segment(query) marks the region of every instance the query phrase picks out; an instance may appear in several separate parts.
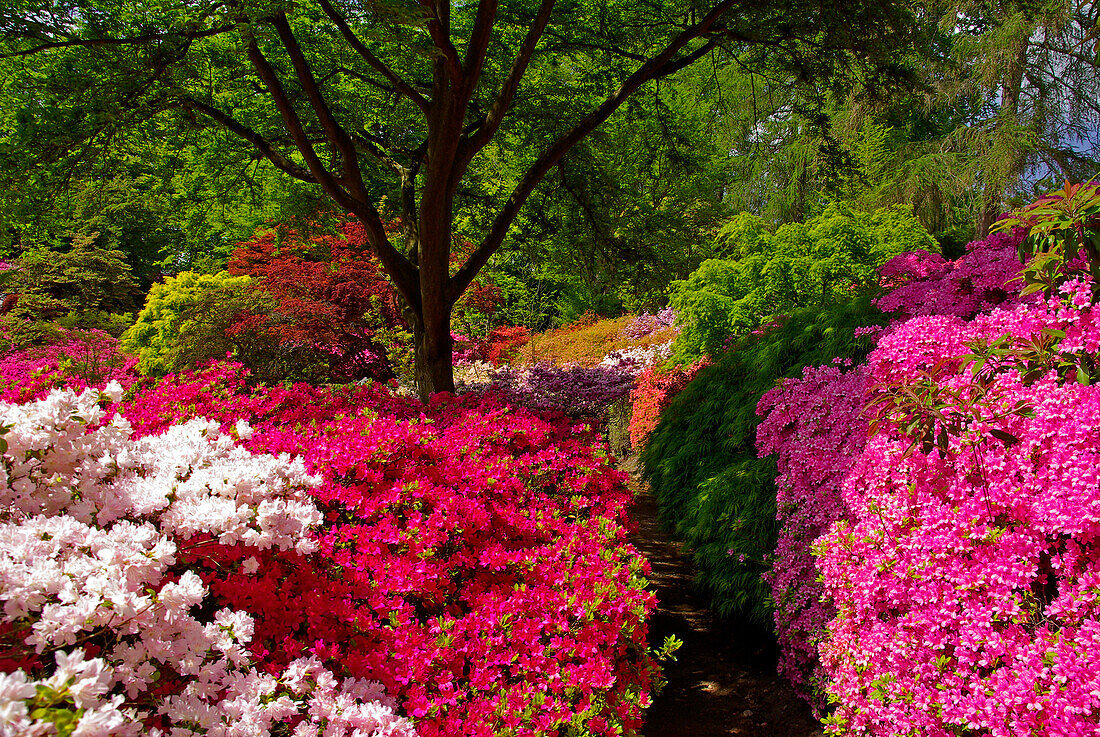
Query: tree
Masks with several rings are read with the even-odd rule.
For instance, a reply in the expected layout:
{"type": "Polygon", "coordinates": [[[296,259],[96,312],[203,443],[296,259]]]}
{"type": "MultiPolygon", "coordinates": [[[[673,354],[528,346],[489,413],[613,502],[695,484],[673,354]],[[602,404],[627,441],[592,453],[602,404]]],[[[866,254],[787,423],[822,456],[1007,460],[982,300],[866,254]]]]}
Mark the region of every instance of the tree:
{"type": "Polygon", "coordinates": [[[1012,194],[1034,195],[1021,186],[1023,176],[1030,174],[1033,182],[1046,176],[1059,184],[1063,178],[1079,180],[1095,175],[1100,158],[1097,132],[1100,127],[1100,68],[1097,63],[1096,29],[1099,9],[1095,3],[1072,0],[955,0],[947,3],[940,23],[951,30],[951,64],[940,76],[941,100],[971,108],[969,117],[945,140],[945,148],[964,152],[973,164],[982,192],[975,218],[977,237],[982,239],[1005,209],[1012,194]]]}
{"type": "Polygon", "coordinates": [[[787,68],[804,80],[831,80],[856,61],[872,69],[873,83],[897,77],[897,49],[910,42],[911,7],[881,0],[842,0],[740,3],[735,0],[632,2],[625,0],[480,0],[476,3],[422,0],[276,2],[233,0],[192,0],[119,4],[89,0],[23,0],[0,12],[6,106],[21,105],[9,145],[36,146],[44,158],[67,154],[157,116],[172,116],[179,126],[218,126],[239,138],[245,159],[264,158],[290,177],[319,186],[330,199],[362,223],[370,246],[404,301],[415,342],[417,383],[422,396],[453,388],[449,323],[452,307],[502,242],[530,194],[559,161],[648,81],[664,78],[713,53],[740,64],[787,68]],[[477,228],[478,245],[455,271],[449,268],[456,210],[471,167],[492,166],[485,153],[492,142],[494,151],[522,162],[483,208],[490,215],[477,228]],[[400,242],[391,242],[382,223],[388,207],[396,208],[402,227],[400,242]]]}

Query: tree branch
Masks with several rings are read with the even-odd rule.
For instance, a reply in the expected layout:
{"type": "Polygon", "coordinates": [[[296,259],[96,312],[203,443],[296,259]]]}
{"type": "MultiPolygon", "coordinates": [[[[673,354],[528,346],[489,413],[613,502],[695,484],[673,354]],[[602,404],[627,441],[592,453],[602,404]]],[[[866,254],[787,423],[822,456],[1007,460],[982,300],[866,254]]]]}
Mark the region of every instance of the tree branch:
{"type": "Polygon", "coordinates": [[[463,74],[461,62],[457,51],[449,35],[449,18],[447,23],[441,18],[432,0],[419,0],[419,4],[428,11],[427,27],[434,44],[441,53],[446,67],[452,79],[456,84],[461,82],[463,74]]]}
{"type": "Polygon", "coordinates": [[[483,66],[485,55],[491,36],[491,32],[496,19],[498,4],[497,0],[479,0],[476,16],[467,49],[463,67],[465,79],[465,92],[464,97],[468,99],[476,86],[483,66]]]}
{"type": "Polygon", "coordinates": [[[237,30],[235,24],[207,29],[202,31],[153,33],[132,37],[118,39],[112,38],[78,39],[71,39],[64,41],[45,42],[28,49],[0,54],[0,58],[24,57],[52,49],[74,47],[86,47],[132,45],[141,45],[156,41],[178,38],[191,41],[237,30]]]}
{"type": "Polygon", "coordinates": [[[253,144],[260,154],[273,163],[278,169],[299,180],[310,183],[317,183],[316,179],[309,171],[283,156],[269,141],[252,129],[220,110],[190,97],[184,97],[181,101],[185,108],[194,110],[206,116],[230,131],[253,144]]]}
{"type": "Polygon", "coordinates": [[[406,82],[383,62],[376,57],[355,34],[346,21],[331,4],[329,0],[318,0],[326,14],[336,25],[350,46],[366,61],[369,66],[380,74],[393,85],[396,90],[414,103],[422,112],[427,113],[429,103],[424,97],[406,82]]]}
{"type": "MultiPolygon", "coordinates": [[[[693,40],[707,34],[718,21],[738,0],[723,0],[698,22],[683,31],[658,54],[651,58],[624,81],[617,91],[579,121],[541,154],[516,185],[509,199],[494,220],[484,240],[448,282],[447,296],[452,302],[457,300],[502,242],[520,209],[536,186],[564,154],[610,116],[626,99],[644,83],[678,68],[673,60],[677,53],[693,40]]],[[[710,49],[717,41],[713,39],[700,48],[710,49]]],[[[694,57],[701,49],[697,49],[687,56],[694,57]]]]}
{"type": "Polygon", "coordinates": [[[351,137],[337,121],[322,94],[310,67],[296,39],[284,14],[278,14],[271,21],[287,51],[298,78],[330,142],[339,151],[342,164],[342,181],[351,188],[358,199],[365,199],[367,195],[358,162],[358,157],[351,137]]]}
{"type": "Polygon", "coordinates": [[[260,50],[254,37],[247,36],[247,51],[249,58],[261,79],[268,89],[296,146],[302,154],[309,170],[315,179],[336,203],[350,211],[365,225],[368,239],[376,255],[400,292],[411,305],[419,305],[419,279],[414,266],[390,244],[376,206],[363,199],[358,199],[344,190],[320,160],[307,137],[300,119],[275,71],[260,50]]]}
{"type": "Polygon", "coordinates": [[[514,60],[508,76],[486,115],[478,133],[462,146],[461,169],[465,167],[477,152],[487,145],[501,125],[505,115],[512,104],[521,81],[525,73],[536,46],[549,20],[555,0],[541,0],[540,6],[535,18],[514,60]]]}

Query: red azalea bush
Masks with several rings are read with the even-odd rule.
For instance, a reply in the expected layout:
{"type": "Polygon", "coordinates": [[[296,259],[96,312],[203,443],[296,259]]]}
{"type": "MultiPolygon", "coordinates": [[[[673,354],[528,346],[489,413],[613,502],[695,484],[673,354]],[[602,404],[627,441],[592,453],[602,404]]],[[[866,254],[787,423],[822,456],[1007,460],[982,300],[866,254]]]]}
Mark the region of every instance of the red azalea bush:
{"type": "Polygon", "coordinates": [[[710,364],[710,360],[704,357],[687,366],[664,367],[656,363],[648,365],[637,377],[637,382],[631,393],[632,411],[629,427],[631,445],[635,448],[641,448],[657,424],[660,414],[677,394],[690,382],[701,369],[710,364]]]}
{"type": "Polygon", "coordinates": [[[552,735],[576,727],[595,735],[634,734],[657,667],[647,652],[645,617],[655,603],[644,587],[645,562],[625,540],[629,493],[594,436],[558,415],[540,415],[506,405],[498,395],[438,396],[429,407],[376,384],[325,389],[306,385],[249,388],[241,367],[217,363],[200,372],[168,377],[140,393],[121,410],[139,434],[155,433],[197,415],[214,419],[256,453],[303,455],[307,469],[323,478],[314,496],[326,519],[314,557],[211,544],[191,560],[218,604],[249,612],[256,621],[251,652],[274,673],[296,657],[315,655],[338,676],[379,680],[412,718],[420,735],[552,735]],[[242,565],[249,555],[260,564],[242,565]]]}

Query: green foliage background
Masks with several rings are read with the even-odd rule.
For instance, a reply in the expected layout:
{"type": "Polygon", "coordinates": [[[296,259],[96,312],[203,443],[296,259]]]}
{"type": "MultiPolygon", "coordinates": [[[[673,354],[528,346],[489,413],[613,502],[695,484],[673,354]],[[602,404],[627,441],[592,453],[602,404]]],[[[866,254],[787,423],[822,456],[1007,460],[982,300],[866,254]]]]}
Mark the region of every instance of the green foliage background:
{"type": "Polygon", "coordinates": [[[907,207],[878,208],[872,213],[857,210],[846,204],[836,202],[808,222],[785,224],[773,232],[765,220],[745,212],[727,222],[719,232],[719,247],[725,258],[707,260],[687,278],[670,285],[670,305],[676,310],[681,330],[674,345],[674,359],[683,363],[719,353],[730,336],[741,335],[793,309],[828,304],[846,299],[874,282],[877,267],[896,254],[917,249],[938,250],[936,243],[907,207]]]}
{"type": "Polygon", "coordinates": [[[138,357],[137,369],[145,374],[160,375],[187,368],[204,359],[222,358],[237,345],[226,337],[225,331],[239,311],[248,307],[257,295],[250,276],[232,276],[225,271],[213,275],[184,272],[152,287],[145,305],[134,324],[122,336],[121,349],[138,357]]]}

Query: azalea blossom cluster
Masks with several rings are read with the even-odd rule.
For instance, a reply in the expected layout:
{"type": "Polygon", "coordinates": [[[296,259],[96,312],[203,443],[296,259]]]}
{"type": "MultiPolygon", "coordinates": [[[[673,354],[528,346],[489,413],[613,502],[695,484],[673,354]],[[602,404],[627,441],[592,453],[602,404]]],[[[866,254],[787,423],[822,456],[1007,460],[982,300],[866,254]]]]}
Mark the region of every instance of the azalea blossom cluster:
{"type": "Polygon", "coordinates": [[[667,361],[672,351],[672,340],[648,346],[636,346],[612,351],[606,355],[598,365],[612,368],[626,372],[632,372],[635,376],[639,374],[649,366],[667,361]]]}
{"type": "Polygon", "coordinates": [[[633,359],[607,362],[606,358],[604,363],[593,367],[574,365],[559,366],[543,362],[519,368],[505,366],[489,372],[491,389],[501,392],[508,401],[539,411],[560,411],[572,417],[583,418],[600,418],[610,405],[627,394],[633,387],[637,371],[633,359]]]}
{"type": "Polygon", "coordinates": [[[829,530],[834,522],[849,516],[840,491],[852,458],[860,452],[866,437],[868,422],[861,416],[868,380],[864,368],[844,372],[839,365],[805,368],[802,377],[785,381],[762,396],[756,411],[764,418],[757,427],[757,447],[761,455],[777,453],[776,506],[780,527],[775,553],[775,563],[767,577],[774,603],[776,631],[780,647],[779,671],[815,708],[821,708],[825,675],[820,671],[818,648],[826,627],[836,614],[832,601],[822,599],[823,589],[809,545],[829,530]]]}
{"type": "Polygon", "coordinates": [[[990,248],[990,238],[948,269],[939,265],[905,284],[908,319],[887,329],[864,365],[845,371],[836,366],[812,369],[762,399],[759,450],[778,453],[782,534],[772,579],[787,671],[837,706],[827,720],[831,733],[877,735],[1074,735],[1094,733],[1100,718],[1100,458],[1095,439],[1100,429],[1100,390],[1091,378],[1100,344],[1100,319],[1087,278],[1069,279],[1054,296],[1014,297],[1001,259],[1013,242],[990,248]],[[929,314],[926,299],[937,299],[945,314],[929,314]],[[989,274],[982,276],[981,259],[988,258],[989,274]],[[974,271],[959,280],[964,266],[974,271]]]}
{"type": "Polygon", "coordinates": [[[1020,283],[1016,280],[1022,268],[1016,251],[1026,232],[1017,228],[1013,233],[994,233],[984,239],[970,243],[965,254],[957,260],[947,261],[941,255],[922,250],[899,254],[881,267],[879,272],[881,285],[889,291],[875,302],[883,312],[894,313],[903,318],[925,315],[953,315],[965,317],[998,305],[1020,290],[1020,283]]]}
{"type": "Polygon", "coordinates": [[[428,407],[377,383],[331,388],[304,385],[250,386],[246,372],[231,364],[216,364],[196,373],[169,377],[141,393],[121,409],[139,435],[154,434],[198,416],[210,418],[253,453],[303,455],[306,470],[322,480],[310,493],[324,520],[312,537],[319,547],[314,553],[272,549],[257,552],[214,542],[190,562],[219,607],[250,613],[254,623],[248,651],[267,673],[283,673],[296,659],[314,657],[337,678],[377,680],[424,736],[544,735],[575,727],[597,735],[635,734],[657,667],[647,649],[645,620],[655,601],[645,588],[646,563],[625,539],[630,492],[591,432],[558,415],[541,415],[509,405],[498,393],[437,396],[428,407]]]}
{"type": "Polygon", "coordinates": [[[60,330],[59,341],[53,344],[7,352],[0,360],[0,401],[27,401],[44,396],[51,388],[69,387],[76,389],[102,385],[113,380],[127,388],[138,378],[134,368],[137,359],[119,353],[119,340],[104,331],[92,329],[60,330]]]}
{"type": "Polygon", "coordinates": [[[638,339],[673,328],[676,316],[675,311],[669,306],[658,311],[654,314],[644,313],[634,318],[621,332],[623,337],[633,340],[638,339]]]}
{"type": "Polygon", "coordinates": [[[629,425],[630,444],[635,448],[641,448],[650,434],[657,425],[660,413],[671,401],[700,371],[711,363],[709,359],[704,357],[687,366],[677,366],[667,367],[658,362],[648,363],[638,376],[636,385],[631,392],[632,413],[629,425]]]}
{"type": "MultiPolygon", "coordinates": [[[[134,440],[130,423],[119,415],[109,416],[103,405],[120,400],[121,387],[113,382],[104,390],[56,390],[26,405],[0,404],[0,424],[5,429],[0,496],[0,670],[0,709],[5,734],[50,734],[64,725],[77,735],[268,735],[276,725],[289,725],[297,737],[316,735],[322,726],[326,735],[414,735],[411,722],[397,715],[379,683],[338,679],[313,656],[296,658],[277,670],[260,668],[249,649],[256,622],[247,611],[218,603],[193,565],[211,543],[241,551],[241,570],[257,571],[257,556],[272,551],[304,556],[320,547],[310,532],[323,518],[310,493],[321,481],[307,473],[301,459],[248,452],[209,420],[195,419],[134,440]]],[[[248,435],[250,428],[240,420],[234,434],[248,435]]]]}

